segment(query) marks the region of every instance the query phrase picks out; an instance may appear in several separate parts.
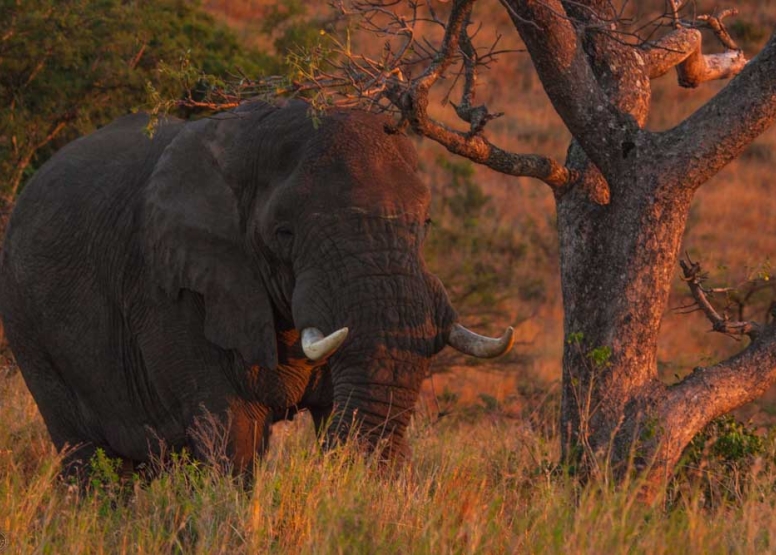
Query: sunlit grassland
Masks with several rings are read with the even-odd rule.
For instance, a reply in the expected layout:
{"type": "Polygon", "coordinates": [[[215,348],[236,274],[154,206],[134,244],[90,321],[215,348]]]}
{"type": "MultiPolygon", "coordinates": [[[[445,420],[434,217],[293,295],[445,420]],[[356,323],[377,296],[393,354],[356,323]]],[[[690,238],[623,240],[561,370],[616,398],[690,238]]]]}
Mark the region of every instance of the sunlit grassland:
{"type": "Polygon", "coordinates": [[[468,410],[435,420],[419,414],[410,430],[414,454],[411,466],[391,472],[351,452],[320,455],[307,417],[276,429],[271,455],[257,467],[254,486],[246,488],[214,468],[180,459],[168,463],[159,477],[149,481],[117,481],[108,465],[97,465],[97,475],[104,479],[83,494],[63,486],[56,478],[58,460],[19,373],[0,382],[0,530],[5,535],[10,553],[430,553],[760,553],[775,549],[776,513],[772,491],[776,474],[765,462],[773,459],[773,449],[740,477],[747,485],[710,498],[700,481],[684,478],[669,499],[649,505],[638,500],[638,482],[614,490],[604,477],[583,488],[556,466],[558,443],[553,426],[534,406],[515,419],[495,405],[483,410],[468,410]]]}
{"type": "MultiPolygon", "coordinates": [[[[668,497],[649,505],[638,501],[638,482],[614,489],[604,475],[583,488],[558,465],[558,396],[563,329],[553,197],[548,188],[536,181],[502,176],[483,168],[474,168],[476,182],[495,199],[503,225],[521,238],[529,231],[547,239],[548,248],[529,252],[520,278],[540,280],[547,290],[541,305],[524,319],[524,304],[516,294],[503,314],[489,318],[462,313],[467,323],[486,333],[520,319],[516,352],[498,366],[462,367],[444,355],[436,364],[437,375],[425,387],[410,434],[414,455],[410,467],[391,473],[351,453],[321,456],[307,417],[277,427],[269,457],[258,466],[254,485],[247,489],[210,466],[198,466],[184,460],[172,461],[154,481],[117,482],[102,468],[105,481],[84,494],[68,489],[57,481],[58,459],[20,374],[0,375],[0,531],[8,541],[7,553],[595,553],[760,553],[776,551],[775,447],[768,439],[765,453],[740,470],[715,461],[706,463],[704,480],[690,472],[671,485],[668,497]]],[[[710,271],[713,285],[736,285],[767,261],[776,264],[776,130],[771,130],[697,193],[682,247],[710,271]]],[[[487,135],[496,144],[516,152],[549,154],[562,161],[570,137],[547,100],[525,52],[505,55],[481,81],[477,100],[506,115],[490,124],[487,135]]],[[[667,381],[733,353],[743,346],[729,338],[708,333],[709,325],[700,314],[681,315],[669,310],[663,323],[659,355],[661,374],[667,381]]],[[[654,103],[650,129],[670,129],[726,84],[708,83],[696,90],[679,89],[672,74],[653,83],[654,103]]],[[[205,2],[214,10],[223,9],[229,22],[239,22],[245,37],[251,37],[251,11],[268,3],[248,0],[237,2],[205,2]]],[[[494,15],[480,35],[484,43],[501,31],[504,49],[520,47],[510,23],[492,1],[494,15]]],[[[741,18],[772,27],[776,7],[773,2],[740,2],[741,18]]],[[[432,169],[443,148],[428,141],[417,142],[427,180],[440,178],[432,169]]],[[[772,422],[772,398],[739,412],[761,424],[772,422]]],[[[676,275],[669,307],[686,303],[686,287],[676,275]]],[[[433,115],[452,125],[454,121],[451,105],[433,104],[433,115]]]]}

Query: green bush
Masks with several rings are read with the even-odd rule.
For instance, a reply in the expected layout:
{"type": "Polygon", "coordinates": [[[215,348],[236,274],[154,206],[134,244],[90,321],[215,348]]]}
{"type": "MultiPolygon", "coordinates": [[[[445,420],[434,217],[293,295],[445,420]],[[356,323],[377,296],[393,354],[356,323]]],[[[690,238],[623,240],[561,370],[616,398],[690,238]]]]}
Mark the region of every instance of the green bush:
{"type": "Polygon", "coordinates": [[[758,473],[754,466],[755,461],[764,457],[772,462],[776,459],[768,456],[766,441],[749,426],[739,421],[732,415],[725,415],[714,420],[695,436],[685,450],[677,468],[677,475],[672,486],[669,490],[669,501],[675,503],[678,498],[691,496],[687,488],[695,488],[696,492],[691,495],[700,494],[706,506],[717,506],[724,503],[738,502],[746,496],[748,484],[758,473]]]}
{"type": "Polygon", "coordinates": [[[13,198],[25,181],[55,150],[67,142],[143,105],[147,98],[146,84],[150,81],[158,92],[170,98],[181,97],[180,84],[171,76],[158,70],[162,62],[175,65],[183,58],[192,58],[206,73],[225,77],[241,71],[251,76],[276,71],[283,65],[274,57],[244,50],[233,33],[202,10],[198,2],[186,0],[138,0],[131,2],[119,0],[0,0],[0,104],[8,108],[0,112],[0,197],[13,198]]]}

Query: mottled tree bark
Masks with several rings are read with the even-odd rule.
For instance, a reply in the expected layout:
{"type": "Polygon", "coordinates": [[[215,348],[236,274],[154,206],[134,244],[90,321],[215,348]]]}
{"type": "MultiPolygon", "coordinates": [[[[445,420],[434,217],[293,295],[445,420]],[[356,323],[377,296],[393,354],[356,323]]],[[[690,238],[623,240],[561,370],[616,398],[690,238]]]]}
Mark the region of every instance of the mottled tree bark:
{"type": "MultiPolygon", "coordinates": [[[[684,381],[669,387],[659,380],[657,368],[657,342],[689,210],[695,191],[776,121],[776,33],[756,58],[749,62],[727,33],[721,20],[734,12],[728,10],[703,18],[726,50],[719,54],[703,54],[701,32],[680,19],[676,2],[668,2],[674,29],[652,42],[622,40],[614,4],[606,0],[501,0],[526,46],[549,99],[573,136],[564,164],[540,155],[507,152],[492,145],[484,135],[485,124],[496,116],[473,102],[478,59],[467,30],[475,0],[454,0],[444,38],[423,73],[414,79],[389,79],[384,76],[403,75],[398,57],[392,70],[372,74],[367,63],[358,66],[385,94],[415,131],[438,142],[453,152],[507,174],[535,177],[553,188],[557,206],[565,332],[561,418],[563,458],[584,476],[602,472],[617,477],[634,468],[647,477],[646,494],[655,493],[672,471],[689,440],[714,418],[758,397],[776,380],[776,325],[759,326],[743,353],[709,368],[697,368],[684,381]],[[675,69],[679,85],[693,88],[709,80],[735,77],[719,94],[675,128],[657,134],[644,128],[651,106],[651,79],[675,69]],[[461,63],[464,87],[456,112],[470,127],[468,132],[456,131],[428,117],[428,90],[456,62],[461,63]]],[[[397,17],[402,30],[407,22],[397,17]]]]}
{"type": "Polygon", "coordinates": [[[659,46],[629,46],[602,30],[613,28],[607,2],[576,1],[565,7],[561,1],[507,1],[515,26],[527,46],[550,99],[575,138],[565,165],[578,171],[578,180],[556,194],[566,335],[563,364],[562,436],[564,458],[584,472],[601,471],[603,465],[617,473],[632,463],[646,472],[652,492],[671,472],[688,442],[711,420],[761,395],[776,378],[776,332],[771,325],[741,354],[708,369],[697,368],[690,377],[669,388],[658,379],[656,355],[658,334],[679,252],[680,243],[694,191],[733,158],[776,119],[776,34],[758,56],[745,67],[740,54],[728,54],[730,63],[723,68],[716,57],[711,64],[700,52],[700,33],[681,29],[667,36],[659,46]],[[650,108],[650,78],[678,64],[679,83],[689,86],[742,71],[722,92],[676,128],[663,133],[650,133],[643,128],[650,108]]]}

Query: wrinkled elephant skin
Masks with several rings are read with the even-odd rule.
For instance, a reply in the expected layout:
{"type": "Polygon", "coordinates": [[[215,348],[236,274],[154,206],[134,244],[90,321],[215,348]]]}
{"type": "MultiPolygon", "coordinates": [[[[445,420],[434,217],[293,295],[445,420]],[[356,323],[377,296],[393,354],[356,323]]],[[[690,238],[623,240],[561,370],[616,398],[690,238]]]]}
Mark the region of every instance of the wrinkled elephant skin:
{"type": "Polygon", "coordinates": [[[304,102],[293,102],[281,108],[252,101],[231,112],[193,122],[164,120],[151,140],[145,132],[147,116],[129,115],[65,147],[40,169],[21,194],[11,218],[0,261],[0,311],[13,352],[57,448],[73,447],[65,468],[77,468],[98,448],[129,461],[147,461],[163,441],[170,450],[188,449],[200,458],[208,456],[197,423],[205,416],[227,429],[227,455],[237,471],[246,470],[266,447],[271,423],[299,410],[309,409],[319,429],[331,420],[324,442],[331,446],[354,432],[392,457],[407,454],[404,433],[431,357],[444,347],[458,319],[440,282],[428,272],[420,253],[428,221],[429,190],[418,177],[416,153],[409,139],[391,128],[384,118],[357,111],[333,111],[314,123],[304,102]]]}

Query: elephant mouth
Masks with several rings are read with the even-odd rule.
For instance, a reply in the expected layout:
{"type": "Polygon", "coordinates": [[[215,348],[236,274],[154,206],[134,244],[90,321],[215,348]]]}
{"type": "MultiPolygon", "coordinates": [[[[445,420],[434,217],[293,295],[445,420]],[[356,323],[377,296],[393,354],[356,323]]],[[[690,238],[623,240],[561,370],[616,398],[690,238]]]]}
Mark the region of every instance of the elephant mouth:
{"type": "MultiPolygon", "coordinates": [[[[301,349],[311,362],[328,363],[332,373],[333,389],[333,413],[327,429],[322,438],[324,449],[330,450],[344,443],[355,443],[364,451],[378,456],[380,461],[402,462],[409,458],[410,450],[406,435],[423,379],[427,376],[430,359],[428,347],[422,346],[430,340],[403,334],[394,348],[387,347],[385,333],[372,330],[360,334],[345,327],[326,335],[315,327],[302,329],[300,336],[301,349]]],[[[513,328],[508,328],[498,339],[479,335],[458,324],[453,324],[446,335],[446,344],[466,354],[483,358],[499,356],[507,352],[514,342],[513,328]]]]}

